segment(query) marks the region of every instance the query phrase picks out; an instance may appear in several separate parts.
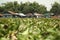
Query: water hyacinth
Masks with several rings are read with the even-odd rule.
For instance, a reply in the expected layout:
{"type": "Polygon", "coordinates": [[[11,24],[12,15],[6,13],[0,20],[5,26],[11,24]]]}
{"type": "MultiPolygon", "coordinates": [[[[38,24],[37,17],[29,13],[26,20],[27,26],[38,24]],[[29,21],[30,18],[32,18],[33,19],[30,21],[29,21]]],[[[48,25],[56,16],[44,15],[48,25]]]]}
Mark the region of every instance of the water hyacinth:
{"type": "Polygon", "coordinates": [[[0,40],[6,40],[4,39],[8,40],[60,40],[60,19],[44,18],[39,18],[41,19],[37,18],[0,18],[0,40]],[[12,34],[13,34],[13,35],[12,36],[12,34]],[[57,39],[57,38],[58,38],[59,39],[57,39]]]}

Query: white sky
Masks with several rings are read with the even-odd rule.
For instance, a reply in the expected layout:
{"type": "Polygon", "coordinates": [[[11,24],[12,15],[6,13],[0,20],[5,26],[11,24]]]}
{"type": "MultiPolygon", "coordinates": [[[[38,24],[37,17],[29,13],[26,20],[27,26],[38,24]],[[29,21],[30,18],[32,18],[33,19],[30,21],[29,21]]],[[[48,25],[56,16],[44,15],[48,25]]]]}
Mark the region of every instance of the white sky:
{"type": "Polygon", "coordinates": [[[32,2],[36,1],[37,3],[45,5],[47,8],[47,10],[50,10],[51,9],[51,5],[56,1],[56,2],[60,2],[60,0],[0,0],[0,4],[3,3],[13,1],[23,2],[24,3],[30,1],[28,2],[32,2]]]}

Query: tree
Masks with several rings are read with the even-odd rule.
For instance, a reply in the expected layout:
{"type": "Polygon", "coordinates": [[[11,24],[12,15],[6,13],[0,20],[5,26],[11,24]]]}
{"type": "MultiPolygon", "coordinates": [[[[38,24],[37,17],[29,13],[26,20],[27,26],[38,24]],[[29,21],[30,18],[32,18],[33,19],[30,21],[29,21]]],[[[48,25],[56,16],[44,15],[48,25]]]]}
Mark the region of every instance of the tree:
{"type": "Polygon", "coordinates": [[[13,1],[15,2],[10,2],[4,3],[4,7],[2,6],[6,11],[11,11],[19,13],[19,12],[26,13],[36,13],[34,12],[41,13],[45,13],[47,11],[45,6],[43,5],[39,5],[39,4],[35,2],[31,3],[30,2],[22,3],[22,1],[19,5],[17,2],[18,1],[13,1]]]}
{"type": "Polygon", "coordinates": [[[45,6],[42,5],[41,4],[39,8],[38,6],[38,13],[43,13],[43,14],[47,12],[47,10],[45,6]]]}
{"type": "Polygon", "coordinates": [[[4,6],[0,6],[0,13],[4,13],[4,11],[6,11],[4,6]]]}
{"type": "Polygon", "coordinates": [[[4,8],[2,7],[0,7],[0,12],[3,12],[4,10],[4,8]]]}
{"type": "Polygon", "coordinates": [[[19,12],[18,8],[19,8],[20,5],[16,2],[18,1],[13,1],[15,2],[10,2],[4,3],[4,6],[7,11],[10,10],[10,11],[19,12]]]}
{"type": "Polygon", "coordinates": [[[21,3],[20,8],[23,13],[35,13],[33,12],[41,13],[45,13],[47,11],[45,6],[41,5],[39,5],[39,4],[35,2],[31,3],[27,2],[27,3],[22,4],[21,3]]]}
{"type": "Polygon", "coordinates": [[[35,13],[33,12],[41,13],[45,13],[47,11],[45,6],[41,5],[37,4],[39,3],[34,2],[30,4],[30,5],[31,12],[35,13]]]}
{"type": "Polygon", "coordinates": [[[59,15],[60,13],[60,4],[56,2],[52,5],[52,7],[50,11],[51,12],[55,14],[55,15],[59,15]]]}

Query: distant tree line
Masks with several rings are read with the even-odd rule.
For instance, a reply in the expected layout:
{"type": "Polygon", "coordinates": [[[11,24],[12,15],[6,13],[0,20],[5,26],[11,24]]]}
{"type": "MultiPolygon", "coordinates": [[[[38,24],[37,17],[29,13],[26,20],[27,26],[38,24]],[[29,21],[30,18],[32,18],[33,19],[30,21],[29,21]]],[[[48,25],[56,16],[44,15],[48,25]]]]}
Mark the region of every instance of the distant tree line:
{"type": "Polygon", "coordinates": [[[39,5],[39,4],[35,2],[31,3],[30,2],[22,3],[22,1],[19,5],[17,1],[13,2],[9,2],[2,4],[5,6],[0,7],[0,12],[8,11],[9,10],[14,12],[18,12],[27,13],[35,13],[33,12],[41,13],[45,13],[47,10],[45,6],[43,5],[39,5]]]}
{"type": "MultiPolygon", "coordinates": [[[[19,13],[26,13],[24,14],[29,13],[33,13],[37,12],[38,13],[42,13],[43,14],[48,12],[45,6],[43,5],[39,5],[39,4],[35,2],[31,3],[29,2],[23,3],[21,2],[20,4],[16,1],[12,2],[8,2],[3,4],[3,6],[0,6],[0,13],[3,13],[7,11],[11,11],[19,13]]],[[[52,5],[52,7],[50,11],[51,12],[56,14],[54,15],[59,15],[60,13],[60,4],[56,2],[52,5]]]]}
{"type": "Polygon", "coordinates": [[[55,14],[56,15],[60,15],[60,4],[56,2],[52,5],[52,7],[50,11],[51,12],[55,14]]]}

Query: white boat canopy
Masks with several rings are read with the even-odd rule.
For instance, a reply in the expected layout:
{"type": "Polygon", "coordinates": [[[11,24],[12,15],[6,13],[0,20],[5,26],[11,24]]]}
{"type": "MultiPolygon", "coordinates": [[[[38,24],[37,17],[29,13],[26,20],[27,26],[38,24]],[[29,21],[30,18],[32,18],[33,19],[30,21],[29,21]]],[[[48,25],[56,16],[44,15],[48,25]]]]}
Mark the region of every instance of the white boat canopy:
{"type": "Polygon", "coordinates": [[[26,15],[22,13],[18,13],[18,15],[22,16],[26,16],[26,15]]]}

